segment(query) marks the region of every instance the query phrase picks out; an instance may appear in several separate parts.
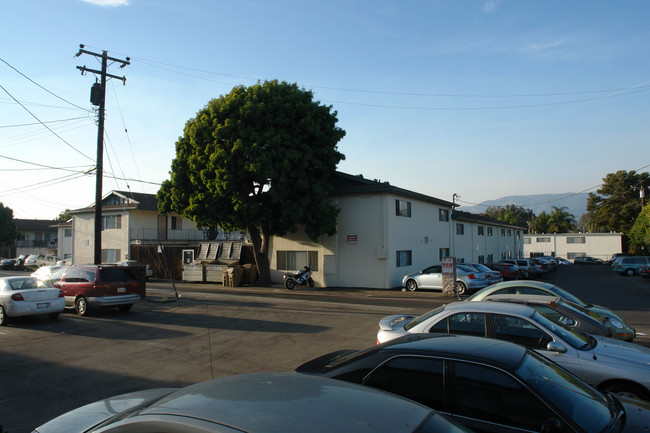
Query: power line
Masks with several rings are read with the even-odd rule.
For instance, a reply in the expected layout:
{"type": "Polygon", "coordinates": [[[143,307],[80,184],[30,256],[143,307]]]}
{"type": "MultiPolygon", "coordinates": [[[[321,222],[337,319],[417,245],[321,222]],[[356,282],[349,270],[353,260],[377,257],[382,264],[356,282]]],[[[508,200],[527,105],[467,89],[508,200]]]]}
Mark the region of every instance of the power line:
{"type": "MultiPolygon", "coordinates": [[[[73,118],[45,121],[41,122],[45,124],[59,123],[83,119],[87,119],[89,117],[85,116],[82,116],[73,118]]],[[[31,123],[27,123],[8,125],[0,125],[0,129],[3,128],[15,128],[20,127],[40,125],[41,123],[38,122],[33,122],[31,123]]]]}
{"type": "Polygon", "coordinates": [[[19,159],[2,155],[0,155],[0,158],[2,158],[26,164],[31,165],[37,166],[46,169],[50,169],[57,170],[68,171],[76,173],[80,173],[80,171],[78,170],[73,170],[70,168],[57,167],[41,164],[36,163],[19,159]]]}

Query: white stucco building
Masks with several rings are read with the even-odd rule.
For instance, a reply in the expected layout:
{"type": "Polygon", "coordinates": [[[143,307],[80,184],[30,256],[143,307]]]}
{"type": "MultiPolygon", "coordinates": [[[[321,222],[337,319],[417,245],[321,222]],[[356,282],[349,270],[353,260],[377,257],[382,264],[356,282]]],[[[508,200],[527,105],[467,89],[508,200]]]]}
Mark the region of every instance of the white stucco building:
{"type": "Polygon", "coordinates": [[[509,257],[521,257],[523,253],[522,228],[505,224],[489,218],[453,210],[453,203],[393,186],[385,182],[379,182],[337,172],[334,181],[334,192],[331,196],[331,202],[341,209],[338,217],[337,234],[333,236],[324,236],[317,242],[312,242],[303,233],[273,238],[270,247],[270,262],[274,281],[281,281],[283,271],[294,271],[308,264],[313,272],[312,276],[319,286],[390,288],[401,286],[402,276],[441,262],[442,257],[455,256],[459,261],[487,263],[509,257]]]}
{"type": "Polygon", "coordinates": [[[524,253],[525,257],[546,255],[566,258],[572,260],[578,257],[590,256],[604,260],[610,259],[614,253],[622,253],[622,247],[623,233],[563,233],[561,234],[528,234],[524,235],[524,253]]]}

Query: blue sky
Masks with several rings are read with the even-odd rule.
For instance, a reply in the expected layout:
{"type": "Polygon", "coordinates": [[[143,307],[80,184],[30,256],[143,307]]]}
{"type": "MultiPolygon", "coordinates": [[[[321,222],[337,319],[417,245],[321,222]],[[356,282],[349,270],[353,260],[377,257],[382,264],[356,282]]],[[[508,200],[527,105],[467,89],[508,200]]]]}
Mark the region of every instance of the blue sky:
{"type": "Polygon", "coordinates": [[[94,203],[95,177],[81,172],[93,167],[98,133],[88,98],[94,75],[82,76],[76,66],[101,67],[93,56],[74,57],[82,42],[88,50],[132,61],[124,70],[113,64],[108,73],[127,77],[126,85],[111,79],[107,87],[104,194],[115,189],[154,193],[168,174],[182,128],[210,99],[229,92],[235,86],[275,79],[293,82],[313,91],[315,99],[337,110],[340,126],[348,133],[338,146],[346,156],[339,169],[450,201],[455,192],[465,206],[509,195],[594,191],[607,173],[623,170],[648,171],[650,128],[650,2],[639,0],[616,2],[595,0],[559,1],[491,0],[371,1],[169,0],[2,0],[0,61],[0,201],[13,209],[16,218],[55,218],[63,209],[84,207],[94,203]]]}

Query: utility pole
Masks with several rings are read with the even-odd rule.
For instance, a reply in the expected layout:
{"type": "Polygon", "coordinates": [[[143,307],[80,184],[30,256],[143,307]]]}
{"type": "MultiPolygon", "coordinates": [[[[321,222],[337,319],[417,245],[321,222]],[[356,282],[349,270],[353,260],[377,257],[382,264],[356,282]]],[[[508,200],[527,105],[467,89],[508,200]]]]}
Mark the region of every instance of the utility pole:
{"type": "Polygon", "coordinates": [[[107,51],[102,51],[102,54],[91,52],[84,49],[84,45],[80,43],[80,48],[76,57],[86,54],[91,55],[97,58],[101,58],[101,70],[99,71],[88,68],[85,66],[77,66],[83,76],[87,71],[100,76],[100,82],[95,82],[91,89],[91,96],[90,100],[92,104],[99,107],[98,118],[97,150],[96,165],[95,217],[94,226],[94,264],[101,264],[101,250],[102,192],[103,164],[103,146],[106,84],[107,78],[113,78],[121,80],[125,86],[126,81],[126,77],[113,75],[107,73],[108,61],[121,63],[120,69],[130,64],[130,58],[128,57],[124,60],[119,59],[108,56],[107,51]]]}

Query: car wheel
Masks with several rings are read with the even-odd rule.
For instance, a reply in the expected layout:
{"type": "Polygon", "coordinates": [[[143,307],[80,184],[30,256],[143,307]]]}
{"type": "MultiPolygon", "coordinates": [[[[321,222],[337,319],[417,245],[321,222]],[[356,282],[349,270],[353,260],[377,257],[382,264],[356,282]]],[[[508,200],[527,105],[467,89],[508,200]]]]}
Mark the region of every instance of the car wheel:
{"type": "Polygon", "coordinates": [[[612,394],[635,398],[643,400],[648,400],[650,397],[649,393],[641,387],[633,383],[616,383],[604,387],[604,391],[614,393],[612,394]]]}
{"type": "Polygon", "coordinates": [[[52,313],[48,315],[48,318],[51,320],[57,320],[59,317],[60,313],[52,313]]]}
{"type": "Polygon", "coordinates": [[[0,306],[0,326],[3,326],[7,324],[7,317],[3,306],[0,306]]]}
{"type": "Polygon", "coordinates": [[[75,309],[76,313],[80,316],[85,316],[88,312],[88,306],[87,301],[85,297],[80,297],[75,300],[75,309]]]}
{"type": "Polygon", "coordinates": [[[413,291],[417,290],[417,284],[415,280],[411,279],[409,279],[406,283],[406,289],[409,291],[413,291]]]}
{"type": "Polygon", "coordinates": [[[457,294],[460,295],[465,295],[467,291],[467,288],[465,284],[461,281],[457,281],[456,284],[455,289],[457,294]]]}
{"type": "Polygon", "coordinates": [[[626,275],[631,276],[635,275],[635,272],[633,268],[630,268],[625,271],[625,273],[626,275]]]}
{"type": "Polygon", "coordinates": [[[120,312],[128,312],[131,308],[133,304],[122,304],[124,305],[119,305],[118,308],[120,312]]]}

